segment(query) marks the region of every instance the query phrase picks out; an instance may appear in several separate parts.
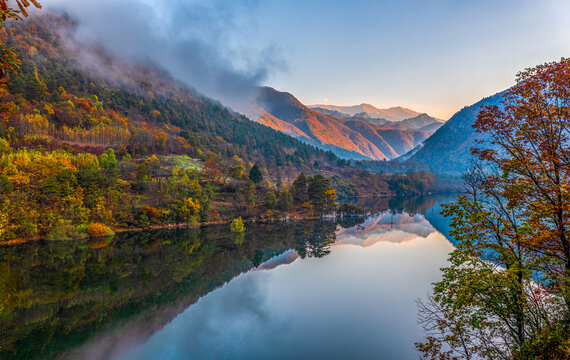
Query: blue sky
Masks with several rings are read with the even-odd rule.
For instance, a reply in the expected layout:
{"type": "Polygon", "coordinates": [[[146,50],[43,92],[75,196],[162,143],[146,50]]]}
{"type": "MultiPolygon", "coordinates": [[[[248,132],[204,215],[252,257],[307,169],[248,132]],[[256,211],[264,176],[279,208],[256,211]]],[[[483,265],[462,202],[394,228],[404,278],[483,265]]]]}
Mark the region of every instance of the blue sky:
{"type": "Polygon", "coordinates": [[[268,15],[260,20],[259,28],[271,30],[260,36],[282,45],[288,67],[287,72],[273,73],[267,82],[278,88],[291,91],[306,103],[324,102],[326,97],[330,103],[347,105],[368,102],[381,107],[405,105],[446,119],[462,107],[508,87],[513,83],[516,73],[524,68],[570,55],[570,0],[490,1],[431,0],[365,1],[331,1],[328,6],[326,2],[308,1],[271,2],[267,9],[268,15]]]}
{"type": "Polygon", "coordinates": [[[218,82],[227,85],[228,73],[236,73],[228,78],[267,85],[292,93],[306,104],[323,103],[346,105],[367,102],[379,107],[405,106],[443,118],[448,118],[462,107],[504,89],[513,84],[517,72],[529,66],[570,56],[570,0],[478,0],[474,1],[446,0],[351,1],[347,0],[316,1],[312,0],[211,0],[207,1],[187,0],[156,1],[144,0],[46,0],[46,4],[68,9],[70,13],[89,25],[82,32],[88,40],[105,42],[114,51],[142,52],[144,56],[163,62],[179,56],[181,62],[192,54],[201,53],[199,62],[192,59],[191,66],[169,66],[174,69],[194,67],[196,74],[174,73],[204,92],[215,96],[215,90],[203,74],[223,73],[218,82]],[[149,37],[155,37],[157,46],[172,40],[167,57],[154,59],[145,42],[149,37]],[[117,8],[134,4],[142,5],[138,10],[117,12],[117,8]],[[176,47],[188,50],[177,54],[176,47]],[[145,41],[132,40],[137,36],[145,41]],[[144,26],[149,26],[145,37],[144,26]]]}

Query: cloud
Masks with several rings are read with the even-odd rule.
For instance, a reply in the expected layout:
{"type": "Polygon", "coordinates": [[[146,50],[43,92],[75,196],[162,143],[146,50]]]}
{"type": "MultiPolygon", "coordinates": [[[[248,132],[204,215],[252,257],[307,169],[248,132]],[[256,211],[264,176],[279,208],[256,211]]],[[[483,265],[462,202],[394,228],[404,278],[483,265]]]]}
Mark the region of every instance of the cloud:
{"type": "Polygon", "coordinates": [[[170,72],[173,76],[209,96],[222,100],[251,92],[255,86],[261,84],[272,71],[283,71],[286,67],[279,48],[274,45],[247,44],[241,40],[257,30],[255,26],[255,14],[261,3],[255,0],[210,0],[206,2],[191,0],[156,1],[142,0],[54,0],[45,5],[50,9],[64,11],[78,21],[77,40],[89,44],[98,45],[114,54],[127,59],[154,63],[170,72]]]}

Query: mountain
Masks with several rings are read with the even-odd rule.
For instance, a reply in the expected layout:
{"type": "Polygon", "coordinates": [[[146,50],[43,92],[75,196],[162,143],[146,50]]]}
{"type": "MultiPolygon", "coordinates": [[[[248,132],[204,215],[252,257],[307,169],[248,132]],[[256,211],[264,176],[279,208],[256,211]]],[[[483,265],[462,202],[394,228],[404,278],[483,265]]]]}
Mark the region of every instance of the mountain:
{"type": "Polygon", "coordinates": [[[432,123],[421,127],[415,130],[426,132],[431,134],[435,133],[438,129],[444,125],[443,123],[438,122],[436,123],[432,123]]]}
{"type": "Polygon", "coordinates": [[[390,121],[400,121],[420,115],[420,113],[409,109],[398,106],[399,107],[393,107],[386,109],[379,109],[369,104],[361,103],[363,104],[351,106],[324,105],[313,105],[309,108],[319,108],[337,111],[352,116],[361,113],[365,113],[374,118],[381,118],[390,121]]]}
{"type": "Polygon", "coordinates": [[[483,138],[481,134],[476,133],[472,126],[475,122],[482,106],[495,105],[499,105],[503,97],[501,92],[492,96],[485,98],[478,102],[470,106],[465,107],[455,114],[428,139],[424,142],[422,147],[415,150],[413,154],[407,154],[407,161],[420,163],[425,165],[432,171],[436,173],[450,173],[461,174],[468,168],[471,158],[470,148],[476,146],[476,140],[482,140],[483,138]]]}
{"type": "Polygon", "coordinates": [[[335,110],[328,109],[316,106],[314,107],[310,107],[310,109],[318,112],[322,114],[331,116],[336,117],[343,120],[355,120],[377,125],[381,125],[391,122],[387,120],[382,118],[375,118],[371,116],[365,112],[358,113],[353,115],[351,115],[335,110]]]}
{"type": "MultiPolygon", "coordinates": [[[[406,125],[409,129],[419,129],[427,126],[436,124],[440,126],[445,123],[433,117],[432,117],[425,113],[422,113],[415,117],[406,119],[399,123],[406,125]]],[[[434,131],[437,130],[438,126],[434,131]]]]}
{"type": "Polygon", "coordinates": [[[325,105],[311,107],[311,109],[326,115],[333,116],[348,121],[360,121],[376,125],[382,126],[386,129],[403,130],[416,130],[424,132],[433,133],[444,123],[442,120],[432,117],[425,113],[419,114],[416,116],[395,121],[375,117],[366,112],[362,112],[351,115],[347,113],[332,109],[320,107],[325,105]]]}
{"type": "MultiPolygon", "coordinates": [[[[100,153],[109,146],[129,152],[133,157],[173,153],[205,158],[213,152],[229,159],[235,155],[246,163],[253,162],[272,170],[290,162],[295,167],[314,162],[318,157],[321,165],[329,159],[336,164],[335,157],[284,134],[272,130],[231,111],[215,100],[209,99],[170,77],[166,71],[144,64],[131,62],[117,58],[99,48],[91,48],[76,41],[74,37],[76,23],[58,14],[47,12],[20,22],[11,22],[0,35],[5,37],[8,45],[13,47],[19,52],[22,62],[21,68],[10,76],[10,82],[5,91],[0,88],[0,133],[12,126],[22,138],[35,137],[40,144],[49,141],[51,148],[71,146],[80,151],[100,153]],[[43,125],[31,124],[28,120],[32,115],[42,119],[43,125]],[[3,106],[15,101],[19,106],[9,107],[3,106]]],[[[29,146],[29,140],[21,140],[20,147],[29,146]]],[[[301,132],[293,136],[303,137],[301,132]]]]}
{"type": "Polygon", "coordinates": [[[335,110],[324,109],[322,113],[309,108],[296,99],[293,95],[267,87],[260,88],[259,94],[252,107],[261,123],[327,150],[331,150],[338,156],[354,159],[362,159],[383,160],[392,159],[409,151],[426,139],[431,134],[424,131],[411,130],[404,124],[388,126],[386,121],[378,122],[383,125],[370,123],[368,115],[362,112],[351,116],[339,112],[335,110]]]}
{"type": "Polygon", "coordinates": [[[308,108],[298,101],[293,95],[267,87],[261,87],[255,105],[264,110],[258,119],[262,124],[297,137],[303,140],[307,139],[325,149],[330,150],[344,157],[359,159],[388,160],[387,156],[361,134],[347,127],[341,119],[319,113],[308,108]],[[276,117],[279,121],[272,120],[276,117]]]}
{"type": "MultiPolygon", "coordinates": [[[[347,161],[247,118],[200,94],[170,77],[166,71],[151,65],[118,58],[100,48],[83,45],[73,36],[77,24],[63,15],[46,13],[0,27],[0,39],[18,55],[22,66],[6,73],[6,81],[0,85],[0,243],[17,239],[72,239],[112,235],[114,229],[131,229],[182,223],[195,225],[209,221],[232,221],[238,214],[246,218],[266,216],[265,194],[274,194],[275,184],[288,184],[301,172],[313,174],[317,171],[336,176],[335,182],[354,194],[372,189],[384,195],[391,191],[381,177],[346,165],[347,161]],[[257,187],[248,182],[248,170],[257,168],[261,170],[257,187]]],[[[300,128],[266,113],[264,119],[295,133],[296,137],[308,139],[316,131],[310,127],[300,128]]],[[[360,134],[345,127],[350,133],[344,141],[354,138],[364,153],[367,142],[370,157],[381,158],[382,152],[360,134]]],[[[330,180],[319,178],[321,193],[334,194],[328,184],[330,180]]],[[[287,212],[302,205],[289,202],[285,191],[278,196],[286,203],[287,212]]],[[[331,118],[327,128],[342,125],[342,120],[331,118]]]]}

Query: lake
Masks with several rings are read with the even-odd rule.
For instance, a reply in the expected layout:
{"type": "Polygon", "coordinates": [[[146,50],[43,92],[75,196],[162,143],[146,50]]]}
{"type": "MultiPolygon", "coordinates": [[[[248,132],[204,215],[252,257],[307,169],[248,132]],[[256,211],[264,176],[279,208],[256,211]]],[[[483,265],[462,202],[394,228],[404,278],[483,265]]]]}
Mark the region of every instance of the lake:
{"type": "Polygon", "coordinates": [[[193,230],[182,229],[123,233],[112,239],[73,241],[53,241],[0,248],[0,358],[125,359],[312,359],[320,358],[373,359],[417,359],[414,343],[423,337],[416,322],[417,312],[415,301],[428,293],[454,245],[447,239],[448,221],[438,214],[442,203],[452,199],[443,197],[428,198],[380,200],[374,205],[378,210],[366,219],[341,222],[326,221],[300,221],[266,224],[247,224],[244,236],[228,233],[228,226],[216,226],[193,230]]]}

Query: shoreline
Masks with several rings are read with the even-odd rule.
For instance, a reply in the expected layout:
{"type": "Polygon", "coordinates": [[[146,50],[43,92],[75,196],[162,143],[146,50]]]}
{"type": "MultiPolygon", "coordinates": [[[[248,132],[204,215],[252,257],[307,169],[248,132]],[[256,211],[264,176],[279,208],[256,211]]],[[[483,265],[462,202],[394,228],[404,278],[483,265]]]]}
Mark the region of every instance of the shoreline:
{"type": "MultiPolygon", "coordinates": [[[[121,227],[115,228],[111,228],[115,233],[134,232],[139,232],[151,230],[170,229],[184,228],[191,229],[197,229],[210,226],[229,224],[234,220],[232,219],[210,221],[202,222],[195,225],[190,225],[187,223],[172,223],[160,225],[152,225],[145,227],[129,227],[125,228],[121,227]]],[[[280,222],[310,220],[320,220],[325,218],[329,218],[339,219],[348,216],[326,214],[307,216],[298,213],[295,213],[280,217],[261,219],[255,216],[243,220],[244,223],[263,223],[280,222]]],[[[9,240],[0,241],[0,247],[7,246],[13,246],[42,241],[48,241],[45,236],[36,236],[28,238],[17,238],[9,240]]],[[[92,239],[100,239],[110,237],[92,237],[88,236],[66,239],[70,241],[92,239]]],[[[448,195],[456,192],[433,192],[419,196],[429,196],[448,195]]],[[[396,195],[385,197],[376,197],[384,199],[416,197],[414,196],[396,195]]],[[[361,198],[372,198],[366,195],[361,196],[349,197],[342,200],[361,198]]],[[[366,214],[363,214],[355,217],[361,217],[366,216],[366,214]]]]}
{"type": "MultiPolygon", "coordinates": [[[[210,226],[229,224],[234,220],[232,218],[227,220],[221,220],[202,222],[195,225],[190,225],[187,223],[157,225],[153,225],[141,228],[140,227],[126,228],[111,228],[115,233],[134,232],[139,232],[151,230],[170,229],[184,228],[191,229],[197,229],[210,226]]],[[[251,218],[242,220],[245,223],[260,223],[283,222],[291,221],[314,220],[319,220],[324,218],[326,216],[323,215],[319,216],[292,216],[269,219],[261,219],[251,218]]],[[[52,241],[45,238],[47,237],[36,236],[29,238],[17,238],[9,240],[0,241],[0,247],[7,246],[13,246],[42,241],[52,241]]],[[[96,239],[111,238],[114,236],[106,236],[98,237],[84,236],[86,237],[72,238],[66,240],[73,241],[91,239],[96,239]]],[[[335,218],[340,218],[339,216],[335,216],[335,218]]],[[[60,240],[52,240],[55,241],[62,241],[60,240]]]]}

